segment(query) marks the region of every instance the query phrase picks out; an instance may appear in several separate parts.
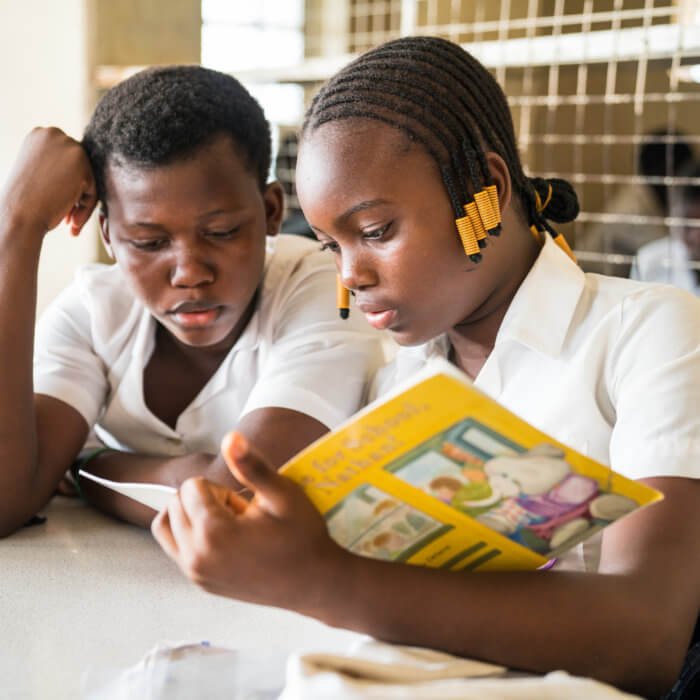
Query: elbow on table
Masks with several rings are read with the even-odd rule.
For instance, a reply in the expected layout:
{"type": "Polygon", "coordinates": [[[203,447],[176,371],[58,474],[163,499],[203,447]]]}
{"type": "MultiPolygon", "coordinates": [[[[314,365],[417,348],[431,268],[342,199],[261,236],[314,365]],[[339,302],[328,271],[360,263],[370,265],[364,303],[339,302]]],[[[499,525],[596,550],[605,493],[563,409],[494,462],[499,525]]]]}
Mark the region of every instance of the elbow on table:
{"type": "Polygon", "coordinates": [[[27,520],[28,520],[32,517],[22,518],[13,518],[11,514],[4,514],[0,518],[0,539],[7,537],[13,534],[23,526],[27,520]]]}
{"type": "Polygon", "coordinates": [[[32,517],[38,513],[45,504],[45,502],[39,502],[34,499],[24,500],[8,497],[8,494],[3,494],[4,498],[0,501],[0,538],[4,538],[14,533],[22,528],[32,517]]]}

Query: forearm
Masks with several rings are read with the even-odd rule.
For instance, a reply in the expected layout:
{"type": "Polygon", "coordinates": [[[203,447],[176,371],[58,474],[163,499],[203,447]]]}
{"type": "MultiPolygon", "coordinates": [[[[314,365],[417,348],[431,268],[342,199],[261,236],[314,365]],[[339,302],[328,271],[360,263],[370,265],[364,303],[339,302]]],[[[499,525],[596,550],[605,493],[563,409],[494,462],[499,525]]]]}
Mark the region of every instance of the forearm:
{"type": "Polygon", "coordinates": [[[0,493],[8,508],[24,499],[34,491],[38,456],[32,373],[32,364],[38,263],[42,236],[28,230],[18,216],[13,216],[8,205],[0,199],[0,326],[2,330],[0,344],[0,443],[0,493]]]}
{"type": "MultiPolygon", "coordinates": [[[[203,476],[213,482],[221,484],[238,491],[242,487],[230,474],[221,457],[202,453],[186,455],[181,457],[154,457],[108,450],[99,454],[89,461],[86,470],[104,478],[124,482],[158,483],[178,488],[186,479],[195,476],[203,476]]],[[[131,499],[83,478],[80,482],[81,490],[86,500],[100,509],[120,519],[145,527],[149,526],[155,514],[154,510],[142,505],[131,499]]]]}
{"type": "Polygon", "coordinates": [[[668,624],[674,618],[673,602],[624,576],[557,572],[491,574],[460,573],[382,562],[347,554],[344,567],[336,567],[324,578],[315,599],[307,600],[300,609],[331,625],[353,629],[390,642],[426,646],[534,672],[562,669],[577,675],[592,677],[639,692],[661,694],[678,674],[690,632],[668,624]]]}

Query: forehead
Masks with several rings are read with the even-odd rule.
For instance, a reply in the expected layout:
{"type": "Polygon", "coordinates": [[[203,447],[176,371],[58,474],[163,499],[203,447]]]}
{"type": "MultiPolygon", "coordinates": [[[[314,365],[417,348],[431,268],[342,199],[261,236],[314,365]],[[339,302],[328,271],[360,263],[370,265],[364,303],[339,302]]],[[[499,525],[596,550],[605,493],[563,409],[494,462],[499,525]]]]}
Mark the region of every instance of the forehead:
{"type": "Polygon", "coordinates": [[[349,164],[370,160],[386,162],[399,157],[415,147],[404,133],[398,129],[377,120],[361,118],[350,118],[326,123],[305,134],[299,146],[298,159],[319,155],[349,164]]]}
{"type": "Polygon", "coordinates": [[[422,145],[410,140],[406,134],[398,129],[377,120],[352,118],[327,123],[305,134],[300,144],[297,165],[297,190],[308,189],[334,185],[351,188],[381,184],[385,188],[398,186],[408,178],[414,181],[424,179],[441,180],[437,165],[422,145]]]}
{"type": "Polygon", "coordinates": [[[173,207],[180,209],[189,205],[197,207],[210,200],[225,200],[240,206],[261,196],[257,176],[248,165],[228,135],[220,135],[205,145],[182,158],[160,165],[144,164],[112,157],[105,169],[106,195],[111,216],[114,208],[135,213],[161,205],[173,207]]]}

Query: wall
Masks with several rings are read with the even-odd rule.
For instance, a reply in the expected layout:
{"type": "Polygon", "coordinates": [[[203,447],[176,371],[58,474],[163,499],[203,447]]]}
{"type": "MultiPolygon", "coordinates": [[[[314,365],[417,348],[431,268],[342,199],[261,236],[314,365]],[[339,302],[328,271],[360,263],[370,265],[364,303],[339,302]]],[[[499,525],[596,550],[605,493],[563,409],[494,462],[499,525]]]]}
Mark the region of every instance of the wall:
{"type": "MultiPolygon", "coordinates": [[[[0,0],[0,111],[2,122],[0,133],[0,183],[5,181],[25,134],[36,125],[55,125],[78,139],[100,94],[96,81],[99,66],[138,66],[162,63],[198,63],[200,58],[201,34],[200,0],[0,0]]],[[[47,235],[41,257],[39,275],[38,307],[39,313],[73,277],[77,266],[100,258],[100,245],[94,216],[80,237],[72,238],[63,225],[47,235]]]]}
{"type": "MultiPolygon", "coordinates": [[[[84,125],[88,102],[87,94],[86,21],[84,0],[20,0],[0,0],[0,71],[2,90],[0,105],[2,124],[0,131],[0,180],[4,183],[25,134],[35,125],[56,125],[71,135],[79,138],[84,125]]],[[[95,258],[97,243],[93,228],[77,239],[72,238],[63,226],[47,235],[41,259],[38,306],[41,310],[72,278],[76,266],[95,258]]]]}

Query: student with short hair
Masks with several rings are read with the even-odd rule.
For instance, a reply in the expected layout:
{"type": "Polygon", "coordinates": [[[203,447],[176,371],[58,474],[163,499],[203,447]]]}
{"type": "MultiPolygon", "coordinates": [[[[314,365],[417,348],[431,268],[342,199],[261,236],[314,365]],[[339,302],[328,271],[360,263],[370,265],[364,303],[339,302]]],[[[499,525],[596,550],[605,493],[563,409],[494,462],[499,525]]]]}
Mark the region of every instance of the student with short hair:
{"type": "Polygon", "coordinates": [[[671,227],[671,234],[646,244],[639,249],[629,277],[645,281],[672,284],[700,297],[700,226],[692,221],[700,219],[700,184],[695,184],[700,178],[700,163],[694,163],[679,174],[689,180],[676,187],[671,197],[670,216],[692,220],[671,227]]]}
{"type": "Polygon", "coordinates": [[[451,571],[376,560],[350,553],[330,539],[323,519],[297,484],[269,470],[248,440],[234,433],[229,443],[235,474],[257,494],[242,514],[220,504],[204,479],[189,479],[151,525],[156,538],[187,575],[207,590],[240,599],[283,607],[392,642],[430,647],[533,672],[562,669],[650,695],[665,693],[678,676],[700,607],[700,557],[696,556],[700,519],[700,410],[700,302],[682,290],[583,273],[551,223],[572,220],[578,209],[575,193],[566,181],[526,177],[521,164],[506,98],[488,70],[456,44],[437,38],[418,37],[395,40],[368,52],[335,75],[313,100],[302,129],[297,174],[297,193],[308,222],[324,246],[333,251],[344,285],[354,291],[356,304],[374,326],[388,331],[403,348],[377,379],[378,393],[389,390],[436,355],[447,358],[474,379],[476,386],[554,438],[664,492],[665,499],[608,527],[602,538],[543,571],[502,573],[451,571]]]}
{"type": "MultiPolygon", "coordinates": [[[[260,106],[233,77],[192,65],[144,70],[109,91],[97,106],[80,144],[56,128],[36,129],[27,136],[0,200],[0,328],[0,378],[0,535],[9,534],[45,505],[71,464],[110,479],[178,484],[196,474],[237,487],[217,452],[222,436],[235,425],[261,448],[274,468],[359,408],[367,378],[379,351],[375,332],[360,318],[342,321],[334,305],[335,267],[315,242],[292,236],[277,236],[283,211],[282,186],[268,180],[271,133],[260,106]],[[106,249],[117,264],[86,266],[42,315],[34,337],[37,266],[44,235],[65,217],[77,235],[99,200],[99,226],[106,249]]],[[[154,511],[83,479],[80,484],[88,500],[122,518],[147,526],[154,511]]]]}

